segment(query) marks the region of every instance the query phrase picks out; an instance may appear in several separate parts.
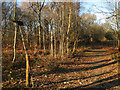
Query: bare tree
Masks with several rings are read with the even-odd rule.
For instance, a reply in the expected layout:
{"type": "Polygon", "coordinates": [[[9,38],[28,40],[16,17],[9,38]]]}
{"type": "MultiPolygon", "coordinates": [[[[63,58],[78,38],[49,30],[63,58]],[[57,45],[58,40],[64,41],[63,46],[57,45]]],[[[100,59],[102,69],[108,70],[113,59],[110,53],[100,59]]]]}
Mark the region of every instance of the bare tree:
{"type": "Polygon", "coordinates": [[[78,41],[78,35],[79,31],[78,33],[78,28],[80,28],[78,24],[79,12],[80,6],[80,2],[77,2],[76,9],[75,7],[76,15],[75,13],[76,19],[75,20],[75,24],[74,37],[74,42],[72,54],[73,53],[76,51],[76,44],[78,41]]]}
{"type": "Polygon", "coordinates": [[[37,2],[38,9],[38,13],[34,8],[34,6],[33,2],[31,6],[34,11],[38,16],[39,28],[38,40],[38,44],[40,47],[41,49],[41,12],[44,6],[44,1],[41,6],[41,2],[37,2]]]}

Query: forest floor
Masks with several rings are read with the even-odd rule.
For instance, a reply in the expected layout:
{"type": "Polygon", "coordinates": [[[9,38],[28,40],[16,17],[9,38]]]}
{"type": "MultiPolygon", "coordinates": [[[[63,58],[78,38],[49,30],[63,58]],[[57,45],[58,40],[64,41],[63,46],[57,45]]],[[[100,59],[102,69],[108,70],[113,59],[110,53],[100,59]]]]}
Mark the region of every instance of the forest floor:
{"type": "MultiPolygon", "coordinates": [[[[112,47],[93,46],[95,47],[93,47],[79,48],[74,55],[71,55],[67,58],[68,57],[64,57],[64,59],[56,58],[57,59],[52,58],[48,55],[45,56],[38,51],[37,50],[37,54],[33,56],[33,52],[31,51],[29,51],[30,59],[30,63],[31,69],[30,74],[32,77],[31,86],[35,88],[53,88],[57,89],[66,88],[76,89],[81,88],[98,88],[113,89],[111,90],[120,88],[120,78],[118,78],[119,73],[120,75],[118,68],[119,66],[116,58],[114,57],[117,57],[119,53],[117,52],[119,51],[112,47]]],[[[2,65],[3,73],[3,82],[2,84],[4,88],[21,87],[25,87],[25,58],[22,58],[26,56],[24,54],[23,56],[24,51],[20,50],[19,50],[16,58],[17,58],[13,66],[13,68],[11,65],[12,57],[12,50],[10,51],[4,49],[3,52],[3,61],[2,65]],[[11,66],[13,69],[12,68],[12,73],[10,73],[11,69],[10,70],[11,66]]]]}

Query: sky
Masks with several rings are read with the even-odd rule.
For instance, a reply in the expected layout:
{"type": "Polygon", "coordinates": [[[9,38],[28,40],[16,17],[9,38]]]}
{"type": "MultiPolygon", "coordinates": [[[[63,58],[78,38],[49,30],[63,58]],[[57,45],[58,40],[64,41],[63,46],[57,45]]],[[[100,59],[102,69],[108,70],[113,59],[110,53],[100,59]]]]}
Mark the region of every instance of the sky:
{"type": "Polygon", "coordinates": [[[91,13],[96,15],[97,17],[97,21],[100,23],[105,23],[106,22],[105,18],[109,16],[111,15],[109,13],[105,14],[106,13],[100,13],[103,12],[110,12],[110,9],[114,9],[113,2],[112,5],[109,6],[107,3],[108,2],[83,2],[83,5],[85,9],[84,8],[83,13],[91,13]],[[110,8],[110,6],[111,6],[111,7],[110,8]]]}
{"type": "MultiPolygon", "coordinates": [[[[102,13],[100,13],[101,11],[108,12],[109,12],[108,9],[109,8],[110,8],[106,2],[102,0],[77,0],[81,2],[83,7],[84,7],[81,11],[81,13],[91,13],[96,15],[97,17],[97,22],[100,23],[105,23],[106,22],[105,19],[107,16],[102,13]]],[[[21,0],[17,0],[17,2],[26,1],[28,2],[29,0],[21,0]]],[[[113,2],[115,0],[106,0],[109,1],[113,2]]],[[[30,0],[30,1],[34,1],[32,0],[30,0]]],[[[66,0],[62,0],[64,1],[66,0]]],[[[39,1],[40,0],[38,0],[38,1],[39,1]]],[[[43,1],[44,0],[42,0],[42,1],[43,1]]],[[[46,1],[47,0],[45,0],[45,1],[46,1]]],[[[111,8],[112,8],[112,7],[111,6],[111,8]]],[[[108,14],[108,16],[109,16],[109,15],[108,14]]]]}
{"type": "MultiPolygon", "coordinates": [[[[115,0],[46,0],[45,1],[49,1],[62,2],[66,1],[67,2],[72,2],[76,1],[83,2],[105,2],[109,1],[110,2],[114,2],[115,0]]],[[[44,0],[25,0],[24,1],[28,2],[31,1],[31,2],[36,1],[44,1],[44,0]]],[[[20,2],[23,0],[18,0],[16,0],[20,2]]],[[[119,1],[120,1],[120,0],[117,0],[115,1],[119,1]]],[[[9,1],[10,0],[8,0],[8,1],[9,1]]],[[[12,0],[12,1],[13,1],[14,0],[12,0]]]]}

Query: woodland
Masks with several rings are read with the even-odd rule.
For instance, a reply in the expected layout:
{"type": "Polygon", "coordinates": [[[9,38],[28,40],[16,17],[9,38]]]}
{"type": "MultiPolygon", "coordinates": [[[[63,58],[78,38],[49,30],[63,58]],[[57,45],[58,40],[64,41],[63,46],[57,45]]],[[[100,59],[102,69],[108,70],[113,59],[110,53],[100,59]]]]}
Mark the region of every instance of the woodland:
{"type": "MultiPolygon", "coordinates": [[[[104,90],[119,90],[120,86],[120,75],[119,71],[120,65],[119,67],[120,57],[120,44],[119,19],[120,21],[119,14],[119,2],[116,1],[112,2],[105,2],[106,7],[101,9],[96,6],[99,12],[106,15],[104,23],[98,22],[98,16],[94,13],[88,12],[84,12],[85,10],[84,5],[87,3],[83,2],[44,2],[46,1],[40,2],[23,2],[19,3],[15,1],[16,2],[2,2],[2,20],[1,24],[2,28],[2,88],[34,88],[49,90],[49,89],[53,90],[60,89],[88,89],[90,88],[94,90],[100,88],[104,90]],[[106,9],[106,11],[103,10],[106,9]]],[[[90,2],[86,4],[93,3],[90,2]]]]}

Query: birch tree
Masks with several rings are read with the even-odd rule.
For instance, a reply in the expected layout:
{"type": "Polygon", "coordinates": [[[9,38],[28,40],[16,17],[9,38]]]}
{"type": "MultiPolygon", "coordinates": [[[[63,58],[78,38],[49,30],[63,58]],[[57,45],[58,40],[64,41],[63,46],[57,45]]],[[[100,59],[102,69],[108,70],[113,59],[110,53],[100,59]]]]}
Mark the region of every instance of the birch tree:
{"type": "MultiPolygon", "coordinates": [[[[15,27],[15,31],[14,40],[14,52],[13,63],[15,61],[16,53],[16,38],[17,34],[16,36],[17,32],[17,25],[18,24],[14,23],[15,27]]],[[[17,5],[16,1],[17,0],[15,0],[14,11],[14,15],[13,20],[16,20],[16,3],[17,5]]]]}

